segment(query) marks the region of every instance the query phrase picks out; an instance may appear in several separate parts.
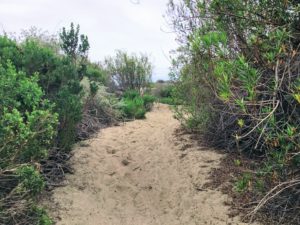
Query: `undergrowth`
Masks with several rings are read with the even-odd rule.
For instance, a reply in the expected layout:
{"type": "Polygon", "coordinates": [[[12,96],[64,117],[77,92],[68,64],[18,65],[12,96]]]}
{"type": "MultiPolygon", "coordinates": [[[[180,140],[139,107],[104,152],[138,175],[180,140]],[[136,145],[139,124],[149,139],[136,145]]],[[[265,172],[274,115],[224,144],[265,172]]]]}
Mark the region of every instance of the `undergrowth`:
{"type": "Polygon", "coordinates": [[[122,112],[124,117],[130,119],[141,119],[145,118],[145,116],[146,112],[151,110],[152,107],[155,100],[155,97],[151,95],[145,94],[141,96],[139,92],[134,90],[129,90],[125,92],[119,105],[120,109],[122,112]]]}
{"type": "Polygon", "coordinates": [[[168,11],[170,23],[177,35],[177,39],[180,44],[173,61],[171,77],[175,87],[174,92],[175,99],[180,103],[176,108],[176,117],[189,129],[200,133],[209,144],[215,147],[227,149],[233,156],[235,152],[246,155],[251,158],[258,157],[261,161],[253,173],[240,175],[235,182],[235,190],[241,193],[245,192],[254,193],[258,190],[262,191],[262,195],[254,195],[256,204],[251,205],[247,212],[251,221],[259,213],[265,213],[270,218],[274,218],[273,223],[300,224],[300,209],[299,136],[300,125],[299,64],[300,57],[299,46],[299,19],[300,9],[297,1],[268,0],[264,1],[221,0],[205,1],[192,0],[188,1],[174,1],[170,0],[168,11]]]}

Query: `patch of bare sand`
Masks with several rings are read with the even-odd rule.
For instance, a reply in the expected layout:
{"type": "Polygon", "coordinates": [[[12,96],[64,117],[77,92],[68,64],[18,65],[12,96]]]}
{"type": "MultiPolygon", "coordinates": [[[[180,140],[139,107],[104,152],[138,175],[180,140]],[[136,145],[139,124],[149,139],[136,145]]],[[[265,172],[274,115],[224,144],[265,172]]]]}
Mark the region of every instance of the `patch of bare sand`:
{"type": "Polygon", "coordinates": [[[181,125],[174,119],[168,106],[162,105],[156,105],[153,111],[147,114],[147,119],[127,123],[123,125],[102,130],[97,137],[89,141],[89,147],[76,147],[72,163],[76,173],[67,177],[68,185],[55,190],[53,195],[52,210],[52,215],[56,217],[58,225],[166,225],[245,224],[240,222],[238,218],[228,218],[228,207],[223,203],[229,200],[227,196],[216,190],[207,190],[201,187],[206,183],[211,169],[218,167],[222,155],[208,149],[200,151],[196,143],[185,144],[188,136],[182,136],[178,139],[174,134],[175,130],[181,125]]]}

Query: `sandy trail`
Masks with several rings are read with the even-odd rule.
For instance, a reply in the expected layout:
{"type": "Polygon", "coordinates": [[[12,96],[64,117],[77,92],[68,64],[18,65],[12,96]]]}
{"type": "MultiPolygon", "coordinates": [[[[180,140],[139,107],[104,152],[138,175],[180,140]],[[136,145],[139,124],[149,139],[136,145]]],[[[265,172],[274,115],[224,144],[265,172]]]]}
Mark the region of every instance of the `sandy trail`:
{"type": "Polygon", "coordinates": [[[227,217],[228,209],[224,204],[228,197],[217,190],[206,190],[201,187],[207,182],[208,172],[218,165],[222,155],[210,150],[199,150],[199,146],[189,140],[187,135],[177,137],[173,134],[179,126],[178,121],[173,118],[172,113],[166,105],[156,105],[152,112],[147,114],[147,119],[127,123],[123,125],[102,130],[97,137],[87,142],[90,144],[86,147],[76,147],[72,163],[76,173],[67,177],[68,185],[55,190],[53,195],[52,214],[58,218],[57,225],[164,225],[245,224],[238,222],[238,218],[231,218],[227,217]]]}

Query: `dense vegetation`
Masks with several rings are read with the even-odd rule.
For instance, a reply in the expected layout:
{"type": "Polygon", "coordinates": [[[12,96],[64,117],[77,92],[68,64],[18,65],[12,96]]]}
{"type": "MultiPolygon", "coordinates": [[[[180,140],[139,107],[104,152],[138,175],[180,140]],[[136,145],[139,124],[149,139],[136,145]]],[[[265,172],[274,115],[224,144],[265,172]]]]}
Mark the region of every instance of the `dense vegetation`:
{"type": "Polygon", "coordinates": [[[155,100],[155,97],[151,95],[147,94],[145,94],[141,96],[139,92],[135,90],[129,90],[124,93],[124,94],[122,99],[120,103],[120,108],[125,118],[134,119],[141,119],[145,118],[146,111],[150,111],[155,100]]]}
{"type": "MultiPolygon", "coordinates": [[[[52,224],[51,220],[43,209],[37,205],[37,198],[45,187],[49,189],[59,184],[65,172],[70,170],[66,163],[74,143],[87,138],[102,127],[115,123],[124,118],[144,118],[146,111],[150,110],[154,100],[153,96],[145,95],[141,96],[139,92],[128,90],[143,88],[151,81],[151,65],[146,55],[140,58],[134,57],[128,57],[128,64],[122,65],[122,70],[129,71],[134,74],[134,79],[130,79],[131,86],[126,86],[127,94],[122,93],[119,98],[113,93],[107,93],[107,87],[115,78],[115,74],[110,74],[110,68],[89,61],[88,56],[89,44],[87,36],[80,34],[80,28],[72,23],[69,29],[63,28],[58,38],[40,33],[34,29],[23,33],[22,37],[18,39],[9,37],[6,35],[0,36],[0,224],[45,225],[52,224]]],[[[124,57],[127,53],[122,53],[124,57]]]]}
{"type": "MultiPolygon", "coordinates": [[[[200,133],[209,145],[227,149],[229,153],[243,154],[259,162],[259,167],[238,177],[234,189],[241,193],[247,191],[253,194],[248,200],[250,219],[256,212],[263,212],[275,223],[300,224],[300,148],[300,107],[300,77],[299,72],[300,50],[300,12],[299,1],[267,0],[170,0],[168,7],[168,15],[180,45],[174,57],[170,83],[157,82],[152,92],[160,102],[175,105],[176,117],[191,131],[200,133]]],[[[45,211],[37,205],[37,198],[43,189],[56,185],[68,169],[65,163],[74,144],[78,141],[88,138],[101,127],[116,123],[120,120],[145,118],[145,113],[150,110],[156,98],[150,94],[152,66],[147,55],[139,55],[118,51],[115,56],[109,57],[102,63],[92,63],[88,58],[89,44],[88,37],[80,33],[80,27],[72,24],[69,29],[63,28],[58,37],[40,34],[33,30],[24,33],[20,39],[9,37],[5,35],[0,36],[0,224],[53,224],[45,211]]],[[[235,160],[236,166],[240,166],[240,162],[235,160]]]]}
{"type": "Polygon", "coordinates": [[[98,73],[90,73],[92,64],[87,61],[87,54],[89,47],[87,37],[79,34],[79,25],[75,28],[73,23],[68,31],[64,28],[60,36],[60,41],[29,31],[21,40],[14,40],[5,35],[0,37],[0,85],[1,89],[0,96],[0,137],[1,145],[0,180],[1,184],[0,195],[0,224],[52,224],[50,220],[42,209],[37,206],[35,202],[36,197],[46,186],[52,185],[53,180],[58,180],[59,165],[44,162],[49,159],[63,158],[64,154],[68,153],[78,137],[78,126],[82,120],[84,100],[81,82],[84,77],[91,77],[90,82],[99,82],[103,80],[103,74],[100,68],[96,68],[98,73]]]}
{"type": "Polygon", "coordinates": [[[261,167],[254,173],[245,175],[238,183],[243,190],[253,191],[253,195],[261,199],[252,212],[262,211],[275,221],[284,223],[299,224],[300,220],[299,210],[300,204],[300,180],[299,167],[300,163],[299,134],[300,125],[299,108],[300,101],[299,94],[300,77],[299,72],[300,14],[299,1],[265,0],[254,1],[232,0],[188,0],[174,1],[170,0],[168,12],[171,23],[176,33],[180,45],[171,75],[176,85],[174,97],[183,104],[176,108],[177,116],[188,128],[200,132],[210,144],[233,151],[237,151],[253,157],[259,157],[261,167]],[[259,184],[260,194],[252,190],[259,184]]]}

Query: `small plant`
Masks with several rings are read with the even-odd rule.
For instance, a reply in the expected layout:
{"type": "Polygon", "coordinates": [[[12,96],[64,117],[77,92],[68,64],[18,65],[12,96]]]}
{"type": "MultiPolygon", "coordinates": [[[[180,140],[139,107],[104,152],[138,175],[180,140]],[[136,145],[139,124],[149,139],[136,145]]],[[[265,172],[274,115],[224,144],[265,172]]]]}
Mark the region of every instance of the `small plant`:
{"type": "Polygon", "coordinates": [[[35,221],[35,224],[38,225],[52,225],[53,223],[53,222],[49,217],[44,209],[38,206],[34,205],[33,205],[30,213],[32,217],[35,221]]]}
{"type": "Polygon", "coordinates": [[[19,178],[19,184],[18,191],[21,192],[28,192],[33,196],[34,196],[41,192],[43,189],[45,185],[45,184],[41,176],[37,170],[32,166],[23,166],[19,168],[18,168],[16,172],[19,178]]]}
{"type": "Polygon", "coordinates": [[[144,119],[145,118],[146,110],[143,108],[139,108],[135,113],[135,118],[138,119],[144,119]]]}
{"type": "Polygon", "coordinates": [[[234,162],[235,166],[239,166],[237,167],[241,166],[241,161],[239,159],[235,159],[234,162]]]}
{"type": "Polygon", "coordinates": [[[173,98],[169,97],[167,97],[159,99],[159,102],[163,104],[174,105],[176,105],[175,100],[173,98]]]}
{"type": "Polygon", "coordinates": [[[155,97],[147,94],[143,96],[139,96],[141,95],[136,91],[134,90],[130,90],[124,93],[124,95],[120,105],[120,108],[126,118],[135,119],[141,119],[145,118],[145,116],[146,112],[151,110],[152,107],[155,100],[155,97]]]}
{"type": "Polygon", "coordinates": [[[235,190],[239,192],[243,192],[250,187],[251,183],[251,178],[252,178],[250,174],[246,173],[244,174],[243,174],[241,178],[237,181],[236,182],[234,188],[235,190]]]}
{"type": "Polygon", "coordinates": [[[138,97],[140,97],[140,95],[138,91],[134,90],[129,90],[125,92],[123,96],[123,98],[132,100],[138,97]]]}
{"type": "Polygon", "coordinates": [[[156,99],[155,97],[151,95],[146,94],[142,97],[144,104],[144,108],[145,106],[146,111],[150,111],[152,107],[154,102],[156,99]]]}
{"type": "Polygon", "coordinates": [[[262,191],[263,193],[265,189],[265,185],[263,179],[257,179],[255,182],[255,190],[257,190],[257,191],[262,193],[262,191]]]}

